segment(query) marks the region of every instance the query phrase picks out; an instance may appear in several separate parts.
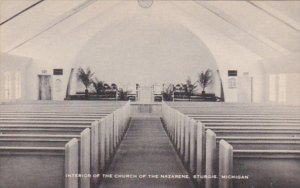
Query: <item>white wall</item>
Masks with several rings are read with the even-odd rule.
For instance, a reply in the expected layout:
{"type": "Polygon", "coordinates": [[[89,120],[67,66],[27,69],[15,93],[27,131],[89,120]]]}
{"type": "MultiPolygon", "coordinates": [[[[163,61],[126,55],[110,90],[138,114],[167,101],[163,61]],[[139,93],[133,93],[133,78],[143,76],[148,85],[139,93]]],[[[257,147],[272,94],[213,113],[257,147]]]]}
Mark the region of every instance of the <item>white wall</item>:
{"type": "Polygon", "coordinates": [[[26,89],[31,86],[27,83],[28,75],[28,68],[32,62],[32,59],[24,57],[18,56],[14,56],[2,53],[0,53],[0,101],[10,101],[21,100],[25,100],[29,98],[29,94],[26,89]],[[10,84],[9,99],[5,97],[5,81],[4,76],[5,78],[5,72],[7,72],[10,76],[10,84]],[[20,74],[20,93],[21,95],[20,98],[16,92],[17,90],[16,81],[16,73],[19,72],[20,74]]]}
{"type": "Polygon", "coordinates": [[[300,73],[292,73],[294,74],[290,74],[286,75],[286,104],[291,105],[296,105],[300,106],[300,88],[299,84],[300,80],[300,73]]]}
{"type": "Polygon", "coordinates": [[[290,73],[284,74],[280,73],[282,74],[270,74],[269,76],[268,89],[269,87],[268,97],[268,101],[274,103],[284,104],[289,105],[300,105],[300,88],[299,84],[300,80],[300,73],[290,73]]]}
{"type": "Polygon", "coordinates": [[[266,82],[267,93],[267,97],[266,101],[270,102],[275,103],[290,105],[300,105],[300,53],[294,53],[287,56],[283,56],[275,59],[269,59],[262,62],[267,73],[266,76],[267,84],[266,82]]]}
{"type": "MultiPolygon", "coordinates": [[[[58,100],[63,99],[68,80],[68,75],[72,65],[77,66],[94,65],[98,68],[99,78],[109,82],[150,82],[154,83],[161,82],[174,83],[184,81],[188,75],[195,81],[196,74],[213,62],[212,67],[219,70],[223,83],[226,102],[243,102],[242,98],[238,98],[238,88],[229,90],[227,70],[238,70],[239,75],[248,72],[253,79],[253,102],[265,102],[268,97],[268,74],[290,73],[285,69],[293,69],[295,74],[300,72],[299,65],[294,66],[293,62],[299,63],[299,54],[284,59],[278,63],[278,56],[291,53],[300,50],[299,33],[277,19],[263,12],[246,2],[232,2],[156,1],[150,9],[144,9],[138,6],[136,1],[129,1],[122,3],[111,1],[97,1],[88,6],[80,6],[80,2],[68,2],[48,1],[27,14],[23,15],[13,22],[9,22],[0,28],[3,44],[1,49],[17,55],[30,56],[33,60],[28,68],[26,94],[28,99],[37,100],[37,76],[43,70],[47,70],[47,74],[52,74],[52,68],[64,68],[64,76],[53,77],[53,85],[56,80],[61,78],[63,91],[53,93],[53,99],[58,100]],[[259,61],[272,57],[276,58],[268,61],[272,63],[263,70],[259,61]],[[34,16],[40,19],[29,19],[34,16]],[[73,15],[76,10],[81,10],[73,15]],[[33,41],[31,36],[36,36],[33,41]],[[276,72],[271,70],[276,67],[276,72]]],[[[290,14],[290,7],[295,5],[288,3],[288,7],[282,8],[284,13],[290,14]]],[[[278,6],[273,3],[267,3],[279,10],[278,6]]],[[[214,92],[219,93],[217,83],[214,92]]],[[[293,13],[291,19],[297,19],[293,13]]],[[[300,85],[298,80],[293,77],[297,84],[300,85]]]]}
{"type": "Polygon", "coordinates": [[[0,56],[1,57],[0,66],[0,101],[28,100],[38,100],[38,75],[43,74],[47,75],[51,75],[52,79],[52,100],[64,100],[66,94],[66,90],[70,71],[70,67],[68,66],[52,63],[47,62],[40,60],[24,57],[13,55],[6,54],[2,53],[0,56]],[[10,100],[5,100],[4,91],[4,80],[5,72],[9,72],[11,75],[11,87],[10,100]],[[21,97],[17,99],[15,75],[16,72],[20,72],[21,78],[21,97]],[[63,69],[63,75],[53,75],[53,69],[63,69]],[[60,88],[57,88],[57,80],[60,80],[61,82],[60,88]]]}
{"type": "Polygon", "coordinates": [[[89,66],[91,70],[95,72],[99,79],[111,83],[125,82],[138,83],[146,85],[151,85],[154,83],[184,83],[189,75],[194,83],[198,77],[197,74],[209,68],[213,70],[217,69],[216,63],[210,51],[201,40],[186,28],[171,21],[164,23],[157,23],[152,20],[137,18],[133,18],[120,21],[102,30],[94,36],[90,38],[77,55],[73,64],[74,68],[80,66],[85,67],[89,66]]]}
{"type": "Polygon", "coordinates": [[[29,86],[27,92],[31,94],[29,98],[31,100],[37,100],[38,98],[38,84],[39,80],[38,79],[38,75],[51,75],[52,81],[52,99],[55,100],[64,100],[66,94],[66,90],[68,82],[69,75],[71,70],[69,66],[62,64],[46,62],[45,60],[34,59],[28,69],[28,74],[30,75],[28,80],[29,86]],[[63,75],[53,75],[53,69],[63,69],[63,75]],[[61,84],[57,85],[58,80],[59,80],[61,84]]]}

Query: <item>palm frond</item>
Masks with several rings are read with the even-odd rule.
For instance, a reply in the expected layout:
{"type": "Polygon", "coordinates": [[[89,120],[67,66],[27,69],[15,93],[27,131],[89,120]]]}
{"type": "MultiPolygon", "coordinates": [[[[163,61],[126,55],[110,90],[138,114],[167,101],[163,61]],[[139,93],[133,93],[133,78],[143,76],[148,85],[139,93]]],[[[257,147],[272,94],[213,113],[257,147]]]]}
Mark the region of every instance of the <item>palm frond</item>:
{"type": "Polygon", "coordinates": [[[210,85],[211,83],[212,85],[213,79],[213,73],[211,69],[208,69],[204,72],[202,72],[198,74],[198,82],[201,87],[203,90],[204,91],[206,87],[210,85]]]}
{"type": "Polygon", "coordinates": [[[86,72],[83,68],[79,67],[77,73],[77,80],[82,82],[87,89],[92,83],[92,76],[93,78],[94,73],[91,72],[90,68],[88,68],[87,67],[86,72]]]}
{"type": "Polygon", "coordinates": [[[97,77],[96,76],[93,80],[92,78],[92,82],[93,86],[97,92],[98,93],[102,92],[104,89],[104,81],[99,81],[97,77]]]}

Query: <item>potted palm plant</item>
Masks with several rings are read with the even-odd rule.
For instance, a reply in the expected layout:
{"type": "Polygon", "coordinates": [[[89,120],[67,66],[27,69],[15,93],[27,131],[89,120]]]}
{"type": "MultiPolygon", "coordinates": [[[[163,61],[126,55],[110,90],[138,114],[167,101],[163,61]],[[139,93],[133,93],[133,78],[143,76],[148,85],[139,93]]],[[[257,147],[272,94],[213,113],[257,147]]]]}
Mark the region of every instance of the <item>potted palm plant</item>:
{"type": "Polygon", "coordinates": [[[131,91],[125,90],[122,88],[118,88],[117,93],[118,91],[118,99],[123,101],[128,100],[128,95],[130,92],[131,91]]]}
{"type": "Polygon", "coordinates": [[[202,89],[202,94],[205,95],[205,88],[211,84],[212,84],[213,80],[213,73],[211,69],[208,69],[204,72],[200,72],[202,73],[198,74],[198,81],[200,85],[200,86],[202,89]]]}
{"type": "Polygon", "coordinates": [[[163,95],[163,100],[166,101],[172,101],[173,99],[172,94],[173,96],[174,91],[174,87],[173,84],[169,84],[168,87],[164,88],[163,95]]]}
{"type": "Polygon", "coordinates": [[[104,82],[103,81],[99,81],[96,77],[94,80],[92,80],[93,87],[95,88],[97,95],[99,95],[104,92],[104,82]]]}
{"type": "Polygon", "coordinates": [[[92,73],[89,67],[85,70],[83,68],[79,67],[78,69],[77,76],[78,81],[81,81],[85,87],[86,88],[85,91],[85,97],[88,98],[89,90],[88,92],[88,87],[92,84],[92,80],[94,73],[92,73]]]}
{"type": "Polygon", "coordinates": [[[197,86],[196,85],[197,82],[193,84],[192,83],[191,79],[189,76],[186,81],[185,87],[184,88],[185,92],[188,97],[189,101],[191,100],[191,95],[192,97],[193,93],[197,86]]]}

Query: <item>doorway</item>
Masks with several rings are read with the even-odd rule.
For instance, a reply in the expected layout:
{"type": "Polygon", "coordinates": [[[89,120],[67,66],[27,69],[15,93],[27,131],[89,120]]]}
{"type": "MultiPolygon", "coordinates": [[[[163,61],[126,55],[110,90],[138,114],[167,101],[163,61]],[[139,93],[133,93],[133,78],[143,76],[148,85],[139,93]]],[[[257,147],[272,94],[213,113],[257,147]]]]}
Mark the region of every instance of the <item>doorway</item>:
{"type": "Polygon", "coordinates": [[[52,80],[51,75],[38,75],[39,79],[39,94],[38,99],[41,100],[52,100],[52,80]]]}
{"type": "Polygon", "coordinates": [[[238,102],[245,103],[252,103],[253,101],[253,88],[252,84],[253,80],[252,77],[251,77],[247,75],[243,75],[243,76],[238,77],[238,102]]]}

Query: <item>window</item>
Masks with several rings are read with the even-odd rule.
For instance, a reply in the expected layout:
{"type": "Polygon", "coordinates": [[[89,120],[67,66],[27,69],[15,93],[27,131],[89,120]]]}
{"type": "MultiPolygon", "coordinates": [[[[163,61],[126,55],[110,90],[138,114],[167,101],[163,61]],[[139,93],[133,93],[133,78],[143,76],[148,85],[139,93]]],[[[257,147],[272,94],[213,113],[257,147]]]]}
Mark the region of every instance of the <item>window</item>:
{"type": "Polygon", "coordinates": [[[286,86],[287,88],[286,83],[286,74],[279,74],[278,79],[278,102],[283,103],[287,102],[286,101],[286,86]]]}
{"type": "Polygon", "coordinates": [[[277,97],[276,92],[277,94],[276,89],[276,76],[275,74],[271,74],[270,76],[269,74],[269,101],[275,102],[277,97]]]}
{"type": "Polygon", "coordinates": [[[229,89],[233,89],[237,87],[236,78],[234,77],[230,77],[228,80],[228,87],[229,89]]]}
{"type": "Polygon", "coordinates": [[[237,70],[228,70],[228,75],[229,77],[232,76],[236,77],[238,73],[237,74],[237,70]]]}
{"type": "Polygon", "coordinates": [[[15,81],[16,95],[16,99],[20,99],[21,97],[21,73],[22,72],[18,71],[16,72],[15,73],[15,81]]]}
{"type": "Polygon", "coordinates": [[[63,69],[53,69],[53,75],[63,75],[63,69]]]}
{"type": "Polygon", "coordinates": [[[57,92],[61,92],[62,90],[62,81],[59,79],[58,78],[55,82],[55,91],[57,92]]]}
{"type": "Polygon", "coordinates": [[[11,73],[7,71],[7,72],[4,73],[4,99],[6,100],[10,100],[11,98],[11,92],[12,94],[11,88],[12,90],[11,85],[11,73]]]}

